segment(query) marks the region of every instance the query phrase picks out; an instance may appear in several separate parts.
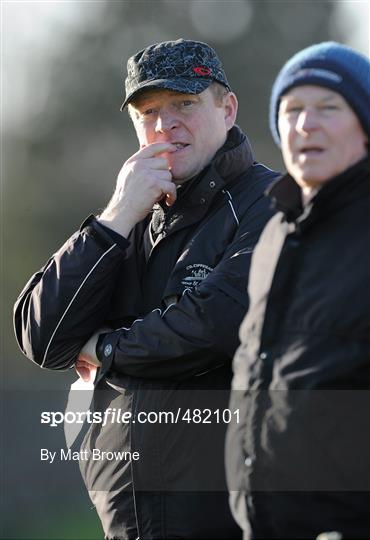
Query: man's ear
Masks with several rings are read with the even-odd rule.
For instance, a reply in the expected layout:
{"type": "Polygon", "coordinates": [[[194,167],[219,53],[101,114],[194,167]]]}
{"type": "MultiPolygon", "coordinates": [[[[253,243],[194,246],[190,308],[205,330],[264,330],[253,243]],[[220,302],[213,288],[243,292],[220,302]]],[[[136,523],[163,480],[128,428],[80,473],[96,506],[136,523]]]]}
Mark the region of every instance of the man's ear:
{"type": "Polygon", "coordinates": [[[233,92],[229,92],[224,98],[225,123],[227,131],[228,131],[234,126],[236,119],[238,107],[238,101],[236,96],[233,92]]]}

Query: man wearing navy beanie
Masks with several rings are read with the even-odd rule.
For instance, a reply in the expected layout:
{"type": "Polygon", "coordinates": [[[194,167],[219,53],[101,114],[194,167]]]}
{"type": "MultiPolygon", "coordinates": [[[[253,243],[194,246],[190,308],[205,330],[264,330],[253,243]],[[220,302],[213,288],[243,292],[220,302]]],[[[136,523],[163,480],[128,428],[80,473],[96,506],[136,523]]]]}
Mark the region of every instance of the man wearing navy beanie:
{"type": "Polygon", "coordinates": [[[269,196],[278,211],[264,229],[253,255],[248,288],[250,307],[240,329],[241,344],[234,358],[233,393],[229,409],[241,411],[238,422],[229,426],[226,445],[228,480],[234,517],[243,528],[245,539],[266,538],[370,539],[370,432],[369,427],[370,393],[370,305],[368,292],[370,271],[370,172],[369,149],[370,125],[370,62],[365,56],[339,43],[329,42],[314,45],[296,54],[283,66],[273,86],[270,105],[270,125],[274,139],[281,147],[287,173],[269,188],[269,196]]]}
{"type": "Polygon", "coordinates": [[[270,104],[270,128],[275,142],[280,145],[280,137],[278,127],[278,114],[281,97],[292,87],[306,85],[317,85],[321,87],[329,88],[342,95],[356,114],[365,132],[370,135],[370,72],[369,59],[347,46],[334,42],[323,42],[309,47],[297,53],[284,65],[275,81],[272,90],[270,104]]]}

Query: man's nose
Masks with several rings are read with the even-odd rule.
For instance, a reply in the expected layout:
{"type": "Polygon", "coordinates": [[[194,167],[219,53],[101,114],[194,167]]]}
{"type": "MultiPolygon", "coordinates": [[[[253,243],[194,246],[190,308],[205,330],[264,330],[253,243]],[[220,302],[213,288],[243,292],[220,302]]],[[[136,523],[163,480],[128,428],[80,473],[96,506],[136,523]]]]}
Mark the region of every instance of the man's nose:
{"type": "Polygon", "coordinates": [[[174,114],[171,111],[167,110],[161,110],[158,114],[156,122],[156,131],[164,133],[169,131],[178,126],[178,120],[174,114]]]}
{"type": "Polygon", "coordinates": [[[298,132],[303,133],[308,133],[318,128],[318,119],[316,111],[309,109],[303,109],[300,113],[297,119],[296,128],[298,132]]]}

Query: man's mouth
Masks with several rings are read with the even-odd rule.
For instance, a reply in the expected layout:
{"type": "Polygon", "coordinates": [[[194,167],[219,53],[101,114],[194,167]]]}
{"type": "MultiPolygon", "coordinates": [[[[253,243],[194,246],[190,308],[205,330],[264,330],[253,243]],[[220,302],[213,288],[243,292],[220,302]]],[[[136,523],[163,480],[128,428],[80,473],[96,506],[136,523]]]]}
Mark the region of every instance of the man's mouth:
{"type": "Polygon", "coordinates": [[[316,146],[311,146],[309,147],[303,147],[299,149],[299,155],[308,157],[309,156],[317,156],[324,152],[324,150],[322,147],[316,146]]]}
{"type": "Polygon", "coordinates": [[[180,142],[174,142],[170,144],[173,144],[177,148],[176,152],[173,153],[175,153],[182,150],[187,147],[190,146],[189,144],[180,142]]]}

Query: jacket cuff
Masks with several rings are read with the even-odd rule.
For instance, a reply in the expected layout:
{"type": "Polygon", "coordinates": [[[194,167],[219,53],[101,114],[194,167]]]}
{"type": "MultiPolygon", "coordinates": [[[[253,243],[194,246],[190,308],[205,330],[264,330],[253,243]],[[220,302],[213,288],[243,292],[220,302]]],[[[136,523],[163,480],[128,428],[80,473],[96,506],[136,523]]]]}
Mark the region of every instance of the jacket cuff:
{"type": "Polygon", "coordinates": [[[96,355],[102,365],[96,378],[95,384],[97,384],[101,379],[105,377],[111,368],[113,360],[114,355],[119,337],[119,332],[100,333],[96,346],[96,355]]]}
{"type": "Polygon", "coordinates": [[[84,231],[96,240],[104,249],[111,246],[115,243],[124,253],[131,243],[127,239],[114,231],[103,225],[98,222],[95,216],[91,214],[91,215],[87,217],[80,227],[80,232],[84,231]]]}
{"type": "Polygon", "coordinates": [[[130,243],[129,242],[125,237],[115,231],[104,225],[102,223],[96,222],[97,226],[103,229],[105,233],[109,235],[112,239],[122,250],[122,251],[126,251],[126,250],[130,243]]]}

